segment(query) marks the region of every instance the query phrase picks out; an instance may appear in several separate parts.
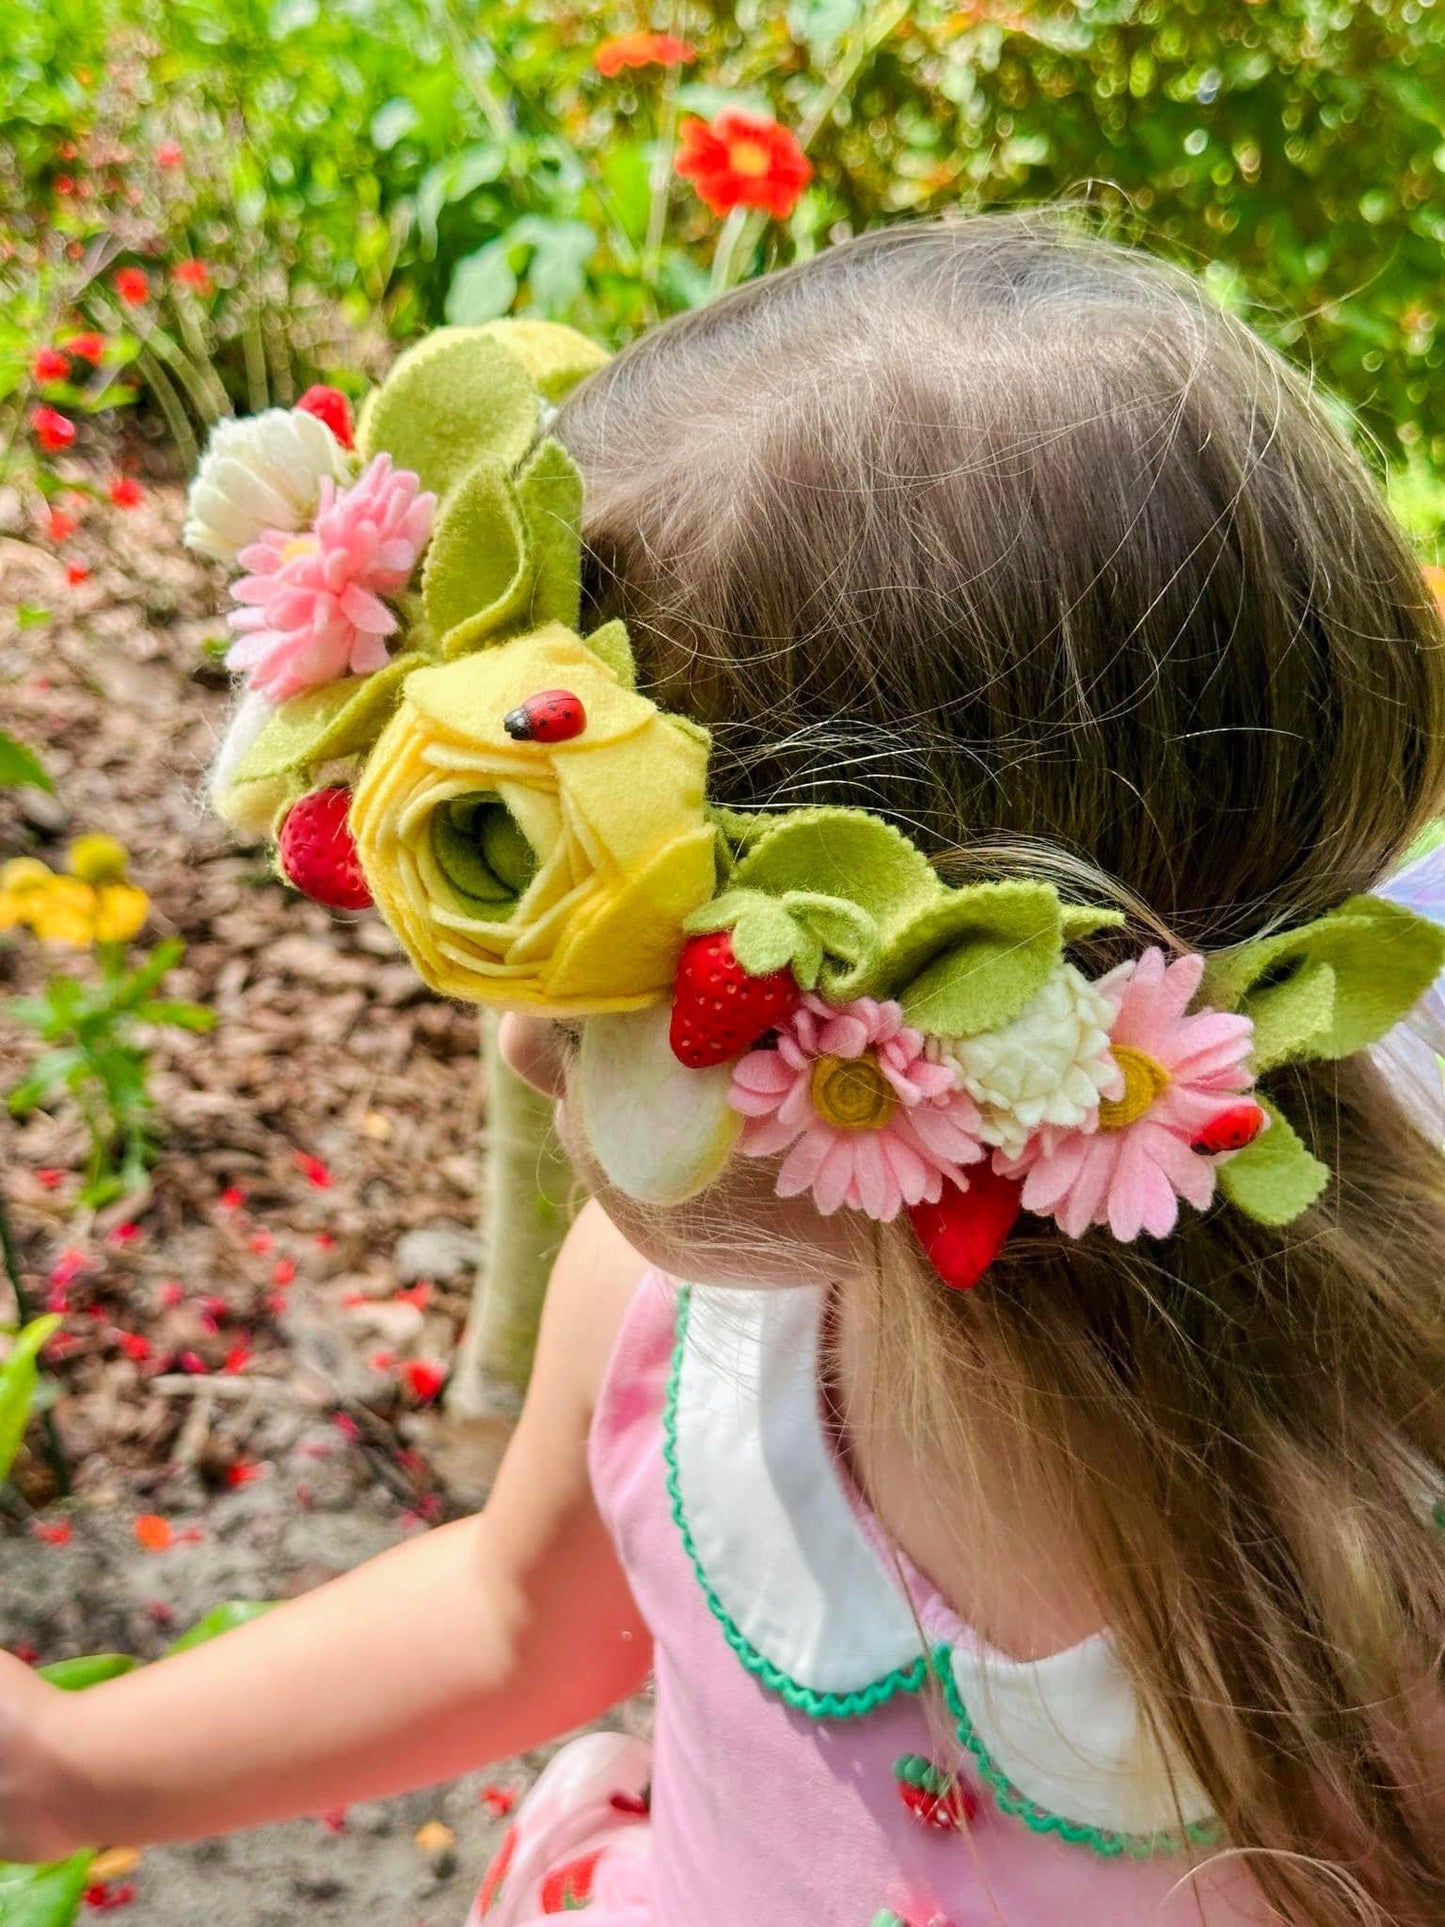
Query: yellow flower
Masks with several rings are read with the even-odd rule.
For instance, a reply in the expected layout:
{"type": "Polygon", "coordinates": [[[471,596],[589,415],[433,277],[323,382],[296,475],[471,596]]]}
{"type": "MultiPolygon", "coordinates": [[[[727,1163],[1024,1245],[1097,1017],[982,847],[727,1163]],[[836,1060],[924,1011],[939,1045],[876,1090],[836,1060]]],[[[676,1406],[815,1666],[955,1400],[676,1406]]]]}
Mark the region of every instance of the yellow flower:
{"type": "Polygon", "coordinates": [[[682,920],[715,892],[715,835],[705,812],[706,738],[631,690],[571,631],[554,624],[449,664],[416,670],[406,681],[401,706],[373,750],[353,797],[349,823],[374,899],[430,986],[451,997],[575,1016],[642,1008],[670,989],[683,939],[682,920]],[[580,698],[587,716],[582,733],[563,742],[515,741],[502,720],[530,696],[560,687],[580,698]]]}
{"type": "MultiPolygon", "coordinates": [[[[123,881],[89,881],[84,874],[58,875],[37,859],[18,858],[0,868],[0,930],[23,923],[42,939],[84,948],[96,943],[126,942],[139,931],[148,913],[149,901],[144,891],[123,881]]],[[[120,875],[124,876],[125,852],[109,837],[80,838],[70,851],[71,867],[89,866],[100,876],[115,876],[113,851],[120,854],[120,875]]]]}
{"type": "Polygon", "coordinates": [[[67,854],[67,869],[74,876],[94,885],[123,882],[127,876],[128,856],[123,846],[114,838],[103,833],[91,833],[77,838],[70,844],[67,854]]]}

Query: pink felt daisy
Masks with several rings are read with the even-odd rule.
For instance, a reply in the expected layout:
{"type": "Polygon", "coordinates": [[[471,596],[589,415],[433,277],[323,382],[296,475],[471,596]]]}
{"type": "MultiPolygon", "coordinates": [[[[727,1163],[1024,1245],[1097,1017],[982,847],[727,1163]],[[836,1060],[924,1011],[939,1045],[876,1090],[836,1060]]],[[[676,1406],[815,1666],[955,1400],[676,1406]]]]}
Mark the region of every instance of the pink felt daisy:
{"type": "Polygon", "coordinates": [[[787,1152],[776,1184],[780,1197],[810,1192],[819,1211],[828,1216],[844,1205],[887,1223],[905,1206],[939,1199],[944,1179],[966,1186],[963,1167],[982,1158],[977,1107],[956,1084],[952,1067],[927,1059],[923,1034],[904,1025],[898,1004],[864,998],[840,1007],[808,993],[778,1032],[777,1048],[753,1050],[737,1062],[732,1075],[730,1103],[747,1118],[738,1146],[745,1153],[761,1157],[787,1152]]]}
{"type": "Polygon", "coordinates": [[[241,606],[227,620],[239,637],[227,655],[228,666],[248,672],[249,687],[277,702],[346,674],[367,674],[388,661],[386,638],[398,628],[398,618],[380,598],[404,588],[430,531],[437,498],[419,491],[419,478],[411,471],[394,469],[389,455],[378,454],[353,486],[339,491],[333,478],[321,477],[319,506],[312,529],[297,535],[271,529],[238,555],[248,573],[233,585],[232,594],[241,606]]]}
{"type": "Polygon", "coordinates": [[[1078,1238],[1090,1225],[1107,1223],[1116,1237],[1127,1243],[1144,1231],[1161,1238],[1174,1230],[1180,1196],[1201,1210],[1212,1202],[1216,1161],[1190,1148],[1201,1132],[1254,1083],[1248,1064],[1254,1029],[1248,1018],[1207,1010],[1185,1016],[1205,971],[1203,958],[1191,954],[1168,964],[1157,947],[1103,977],[1097,987],[1117,1008],[1110,1030],[1110,1051],[1122,1075],[1123,1095],[1099,1104],[1097,1129],[1042,1130],[1016,1160],[995,1159],[1003,1175],[1024,1177],[1023,1209],[1053,1218],[1065,1235],[1078,1238]]]}

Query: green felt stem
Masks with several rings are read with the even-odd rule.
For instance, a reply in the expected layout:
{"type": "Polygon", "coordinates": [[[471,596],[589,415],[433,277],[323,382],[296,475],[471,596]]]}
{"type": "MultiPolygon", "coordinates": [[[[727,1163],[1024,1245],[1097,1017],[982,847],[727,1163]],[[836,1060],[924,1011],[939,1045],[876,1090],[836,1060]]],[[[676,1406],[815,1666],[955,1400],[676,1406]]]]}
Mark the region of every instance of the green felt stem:
{"type": "Polygon", "coordinates": [[[503,1062],[497,1044],[498,1019],[487,1016],[483,1043],[487,1098],[487,1119],[483,1265],[447,1394],[447,1410],[455,1416],[481,1418],[519,1403],[529,1380],[549,1273],[572,1216],[574,1185],[571,1170],[552,1128],[553,1101],[530,1088],[503,1062]]]}

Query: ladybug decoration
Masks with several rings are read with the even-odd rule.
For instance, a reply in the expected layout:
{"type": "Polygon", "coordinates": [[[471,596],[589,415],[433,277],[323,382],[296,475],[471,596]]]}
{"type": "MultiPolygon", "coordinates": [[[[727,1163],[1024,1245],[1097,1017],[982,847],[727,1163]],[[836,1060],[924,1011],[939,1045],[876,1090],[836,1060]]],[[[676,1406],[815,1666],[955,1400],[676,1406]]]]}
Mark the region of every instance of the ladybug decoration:
{"type": "Polygon", "coordinates": [[[546,744],[570,740],[580,735],[586,727],[586,713],[582,701],[570,691],[557,689],[534,694],[504,716],[503,727],[511,738],[518,741],[533,741],[546,744]]]}
{"type": "Polygon", "coordinates": [[[1201,1130],[1191,1143],[1191,1149],[1200,1156],[1216,1156],[1242,1150],[1258,1137],[1267,1123],[1266,1114],[1258,1104],[1247,1101],[1230,1106],[1216,1114],[1201,1130]]]}

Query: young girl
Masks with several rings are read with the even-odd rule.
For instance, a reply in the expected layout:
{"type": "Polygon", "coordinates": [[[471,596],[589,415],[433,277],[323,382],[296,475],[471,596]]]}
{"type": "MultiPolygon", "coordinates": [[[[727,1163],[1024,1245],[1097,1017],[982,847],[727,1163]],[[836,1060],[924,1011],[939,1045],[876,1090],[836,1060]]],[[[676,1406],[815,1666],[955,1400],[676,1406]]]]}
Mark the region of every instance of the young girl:
{"type": "MultiPolygon", "coordinates": [[[[538,500],[520,444],[458,483],[455,444],[407,457],[410,416],[380,397],[366,433],[443,498],[423,581],[422,661],[359,777],[349,816],[371,893],[435,984],[521,1007],[504,1025],[509,1061],[556,1100],[562,1134],[592,1193],[556,1264],[527,1405],[488,1506],[207,1647],[74,1697],[9,1664],[0,1676],[0,1856],[204,1835],[390,1793],[543,1744],[656,1680],[656,1744],[597,1734],[560,1752],[531,1796],[477,1904],[488,1927],[589,1907],[601,1927],[1060,1927],[1437,1924],[1445,1917],[1445,1561],[1431,1513],[1445,1472],[1445,1193],[1436,1131],[1408,1101],[1399,1023],[1441,967],[1439,933],[1373,893],[1445,798],[1445,636],[1418,569],[1364,471],[1298,377],[1179,274],[1041,219],[995,218],[872,234],[661,328],[580,385],[554,423],[585,484],[587,654],[553,598],[547,561],[464,624],[446,572],[468,569],[489,504],[538,500]]],[[[283,616],[238,623],[277,697],[283,616]]],[[[390,528],[403,577],[431,509],[409,493],[390,528]]],[[[283,829],[283,861],[300,877],[315,846],[283,829]]],[[[259,546],[242,601],[268,611],[259,546]]]]}

